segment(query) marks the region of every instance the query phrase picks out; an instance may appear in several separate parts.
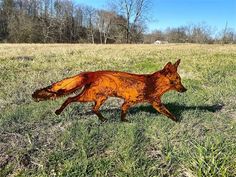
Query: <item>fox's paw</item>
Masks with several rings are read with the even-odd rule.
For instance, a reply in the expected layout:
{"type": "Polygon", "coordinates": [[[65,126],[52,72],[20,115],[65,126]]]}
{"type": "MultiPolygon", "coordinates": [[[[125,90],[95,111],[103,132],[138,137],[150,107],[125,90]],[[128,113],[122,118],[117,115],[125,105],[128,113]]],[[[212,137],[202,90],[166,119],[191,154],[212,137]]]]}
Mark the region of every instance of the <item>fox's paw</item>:
{"type": "Polygon", "coordinates": [[[126,122],[129,123],[131,122],[127,119],[121,119],[122,122],[126,122]]]}
{"type": "Polygon", "coordinates": [[[177,118],[175,117],[171,118],[173,121],[177,123],[178,122],[179,122],[177,118]]]}
{"type": "Polygon", "coordinates": [[[61,112],[63,112],[59,109],[55,111],[55,113],[56,115],[60,115],[61,112]]]}

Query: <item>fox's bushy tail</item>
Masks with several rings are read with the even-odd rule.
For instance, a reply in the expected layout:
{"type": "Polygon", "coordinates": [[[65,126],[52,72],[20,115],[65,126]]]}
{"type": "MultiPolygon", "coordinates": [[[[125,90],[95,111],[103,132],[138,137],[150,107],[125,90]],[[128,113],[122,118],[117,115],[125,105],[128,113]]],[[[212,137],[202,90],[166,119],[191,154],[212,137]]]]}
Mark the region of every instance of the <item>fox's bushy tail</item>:
{"type": "Polygon", "coordinates": [[[49,86],[35,91],[32,95],[35,101],[41,101],[45,100],[58,98],[58,97],[70,94],[83,87],[86,83],[85,73],[82,73],[75,76],[73,76],[69,78],[64,79],[49,86]]]}

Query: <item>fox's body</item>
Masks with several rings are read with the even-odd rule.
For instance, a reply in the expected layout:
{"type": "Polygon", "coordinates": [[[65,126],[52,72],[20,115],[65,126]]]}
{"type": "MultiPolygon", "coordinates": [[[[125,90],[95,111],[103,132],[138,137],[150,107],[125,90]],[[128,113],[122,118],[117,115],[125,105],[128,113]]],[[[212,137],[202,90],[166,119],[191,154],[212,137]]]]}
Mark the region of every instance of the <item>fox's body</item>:
{"type": "Polygon", "coordinates": [[[121,119],[122,121],[126,121],[125,116],[128,109],[133,105],[142,102],[149,102],[156,109],[161,113],[176,121],[176,118],[165,108],[160,99],[163,94],[169,90],[176,90],[180,92],[183,92],[187,90],[182,86],[179,76],[177,72],[177,67],[180,61],[179,59],[173,66],[170,62],[167,64],[164,69],[151,74],[140,75],[123,72],[115,71],[107,71],[85,72],[75,76],[63,80],[53,84],[47,87],[36,91],[32,96],[38,101],[52,98],[56,98],[60,96],[69,94],[79,89],[83,88],[80,94],[76,96],[68,98],[63,104],[60,109],[56,110],[56,114],[60,114],[67,105],[72,102],[95,102],[93,109],[94,113],[103,121],[106,120],[99,111],[100,106],[103,104],[108,97],[118,97],[124,99],[124,102],[122,106],[121,119]],[[173,82],[177,82],[174,85],[173,82]]]}

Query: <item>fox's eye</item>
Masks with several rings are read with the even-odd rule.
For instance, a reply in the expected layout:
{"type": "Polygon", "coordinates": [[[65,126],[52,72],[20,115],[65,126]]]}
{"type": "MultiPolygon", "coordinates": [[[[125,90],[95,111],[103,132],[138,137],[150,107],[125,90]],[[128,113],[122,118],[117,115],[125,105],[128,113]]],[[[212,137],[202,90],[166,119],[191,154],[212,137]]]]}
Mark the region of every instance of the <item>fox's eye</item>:
{"type": "Polygon", "coordinates": [[[170,84],[173,85],[176,83],[174,81],[170,81],[170,84]]]}

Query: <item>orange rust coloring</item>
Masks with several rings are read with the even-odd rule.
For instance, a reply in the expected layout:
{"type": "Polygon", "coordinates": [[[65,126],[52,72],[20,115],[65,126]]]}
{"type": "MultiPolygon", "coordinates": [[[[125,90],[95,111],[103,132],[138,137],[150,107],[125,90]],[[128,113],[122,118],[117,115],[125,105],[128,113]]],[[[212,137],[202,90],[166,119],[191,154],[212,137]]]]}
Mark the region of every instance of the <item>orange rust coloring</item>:
{"type": "Polygon", "coordinates": [[[166,92],[170,90],[175,90],[179,92],[185,92],[187,89],[182,85],[180,76],[177,72],[177,68],[180,62],[180,59],[173,64],[170,62],[167,63],[163,69],[152,74],[146,74],[142,75],[116,71],[106,71],[84,72],[72,77],[64,79],[45,88],[35,91],[32,96],[36,101],[40,101],[44,100],[57,98],[61,96],[70,94],[74,92],[79,89],[83,88],[80,94],[73,97],[69,97],[55,113],[58,115],[62,112],[67,105],[73,102],[94,102],[93,112],[98,116],[101,121],[105,121],[106,120],[99,111],[99,109],[103,103],[107,100],[108,97],[118,97],[124,99],[121,109],[121,121],[128,121],[125,118],[127,112],[129,108],[135,104],[142,102],[147,102],[151,104],[157,111],[166,116],[170,118],[174,121],[177,121],[176,117],[161,103],[161,96],[166,92]]]}

